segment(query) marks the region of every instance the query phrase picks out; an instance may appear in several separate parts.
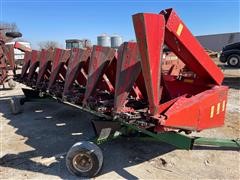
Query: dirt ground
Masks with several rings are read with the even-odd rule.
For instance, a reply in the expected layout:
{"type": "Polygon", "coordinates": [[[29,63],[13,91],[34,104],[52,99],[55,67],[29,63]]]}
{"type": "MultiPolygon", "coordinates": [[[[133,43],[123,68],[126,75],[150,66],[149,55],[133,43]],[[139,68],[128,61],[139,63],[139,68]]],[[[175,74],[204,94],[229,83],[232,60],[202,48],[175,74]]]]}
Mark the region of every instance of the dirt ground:
{"type": "MultiPolygon", "coordinates": [[[[27,102],[24,106],[24,113],[16,115],[12,115],[9,108],[8,99],[13,96],[22,95],[21,88],[23,85],[18,84],[16,89],[12,90],[0,90],[0,159],[0,179],[78,179],[69,173],[65,166],[65,157],[66,153],[72,144],[79,141],[88,139],[94,135],[90,122],[93,116],[68,106],[54,102],[27,102]]],[[[202,148],[196,148],[190,151],[176,149],[172,146],[163,143],[151,142],[145,142],[134,139],[121,138],[105,144],[101,146],[104,156],[104,164],[102,170],[96,179],[207,179],[240,179],[240,155],[239,151],[234,150],[202,148]]],[[[230,87],[228,100],[225,126],[217,129],[206,130],[196,135],[200,136],[226,138],[240,138],[240,93],[240,85],[239,70],[229,68],[222,66],[225,75],[225,79],[224,83],[230,87]]]]}

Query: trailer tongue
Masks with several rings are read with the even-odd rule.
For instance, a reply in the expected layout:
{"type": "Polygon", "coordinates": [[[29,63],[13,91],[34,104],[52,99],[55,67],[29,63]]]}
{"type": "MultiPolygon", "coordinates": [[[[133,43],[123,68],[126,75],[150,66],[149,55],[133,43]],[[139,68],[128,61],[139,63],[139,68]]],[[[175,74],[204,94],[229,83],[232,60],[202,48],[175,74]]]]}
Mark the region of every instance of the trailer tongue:
{"type": "MultiPolygon", "coordinates": [[[[133,15],[133,21],[137,42],[124,42],[117,51],[108,47],[95,46],[91,49],[75,49],[69,50],[55,49],[27,52],[25,58],[22,74],[15,78],[33,89],[31,90],[23,89],[26,98],[19,101],[12,101],[12,107],[16,108],[16,102],[21,104],[35,98],[42,99],[49,97],[93,114],[100,118],[93,123],[98,136],[94,141],[98,144],[133,131],[142,133],[153,138],[184,149],[192,149],[194,145],[220,146],[224,147],[239,148],[239,141],[234,140],[193,137],[187,136],[179,132],[190,133],[194,131],[199,131],[224,125],[224,121],[227,99],[228,87],[221,85],[224,77],[222,72],[214,63],[182,21],[172,9],[166,9],[158,14],[142,13],[133,15]],[[192,71],[192,75],[187,77],[183,74],[173,75],[161,72],[161,66],[164,60],[162,52],[164,44],[185,63],[188,69],[192,71]]],[[[73,173],[77,175],[91,177],[96,175],[102,166],[103,158],[101,151],[94,143],[83,141],[75,144],[69,151],[66,158],[67,167],[73,173]]]]}

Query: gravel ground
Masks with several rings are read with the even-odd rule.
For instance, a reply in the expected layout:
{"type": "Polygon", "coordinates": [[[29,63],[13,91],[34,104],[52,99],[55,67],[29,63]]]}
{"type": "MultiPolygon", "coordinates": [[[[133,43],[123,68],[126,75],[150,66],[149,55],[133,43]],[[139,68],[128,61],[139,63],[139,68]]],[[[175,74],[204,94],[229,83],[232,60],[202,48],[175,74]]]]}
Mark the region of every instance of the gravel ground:
{"type": "MultiPolygon", "coordinates": [[[[87,139],[93,136],[93,131],[91,127],[90,121],[93,117],[88,114],[68,106],[53,102],[29,102],[24,105],[24,113],[13,116],[10,112],[8,102],[8,98],[16,95],[22,95],[21,89],[22,85],[18,84],[16,89],[12,90],[0,90],[0,122],[1,126],[0,141],[0,179],[76,179],[76,177],[71,175],[67,170],[65,166],[65,155],[71,145],[78,141],[87,139]]],[[[239,151],[203,148],[197,148],[190,151],[177,149],[164,143],[150,142],[145,142],[135,139],[121,138],[102,145],[104,157],[104,164],[102,170],[96,179],[188,179],[240,179],[240,156],[239,151]]],[[[222,67],[226,76],[225,83],[231,87],[229,92],[226,117],[226,122],[224,127],[208,130],[202,132],[197,134],[199,136],[229,138],[240,138],[239,99],[240,88],[239,71],[222,67]]]]}

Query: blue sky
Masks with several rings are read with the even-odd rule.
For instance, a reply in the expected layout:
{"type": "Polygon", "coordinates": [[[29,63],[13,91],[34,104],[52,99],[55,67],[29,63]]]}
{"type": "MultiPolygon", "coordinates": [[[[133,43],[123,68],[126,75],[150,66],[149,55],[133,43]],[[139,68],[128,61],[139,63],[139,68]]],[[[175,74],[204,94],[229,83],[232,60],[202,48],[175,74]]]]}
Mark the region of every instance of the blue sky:
{"type": "Polygon", "coordinates": [[[50,1],[44,0],[0,0],[1,11],[0,16],[0,20],[9,23],[15,22],[23,34],[25,39],[31,42],[34,48],[36,48],[39,41],[54,40],[65,46],[65,39],[76,38],[90,38],[95,44],[97,35],[104,33],[110,34],[118,34],[122,36],[125,41],[135,38],[132,22],[131,15],[140,12],[147,12],[158,13],[163,9],[171,7],[174,8],[194,35],[212,34],[230,32],[240,32],[240,26],[239,18],[240,14],[240,1],[236,0],[221,0],[217,1],[213,0],[168,0],[163,1],[159,0],[117,0],[113,1],[107,0],[55,0],[50,1]]]}

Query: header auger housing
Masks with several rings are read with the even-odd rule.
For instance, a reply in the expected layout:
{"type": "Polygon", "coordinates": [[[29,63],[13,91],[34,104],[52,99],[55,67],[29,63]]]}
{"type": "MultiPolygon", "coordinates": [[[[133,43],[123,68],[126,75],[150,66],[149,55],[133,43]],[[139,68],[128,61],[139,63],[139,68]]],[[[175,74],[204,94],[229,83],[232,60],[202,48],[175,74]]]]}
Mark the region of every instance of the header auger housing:
{"type": "MultiPolygon", "coordinates": [[[[236,141],[227,140],[222,144],[211,139],[188,137],[179,133],[180,130],[188,133],[192,131],[200,131],[205,129],[218,127],[223,125],[226,108],[228,87],[222,86],[223,74],[206,53],[200,44],[191,33],[173,9],[166,9],[159,14],[141,13],[133,15],[133,21],[137,42],[124,42],[117,51],[109,47],[93,46],[93,48],[67,50],[58,48],[46,50],[26,52],[24,65],[21,74],[16,79],[32,88],[35,93],[52,97],[64,103],[86,111],[100,117],[102,121],[94,124],[97,131],[110,127],[109,135],[114,130],[121,131],[122,126],[130,128],[180,148],[191,149],[194,144],[239,147],[236,141]],[[163,45],[167,45],[170,50],[179,57],[188,69],[193,73],[189,76],[184,73],[174,74],[162,72],[162,65],[166,59],[163,55],[163,45]]],[[[75,144],[67,155],[67,165],[71,172],[84,176],[95,176],[100,168],[96,166],[95,170],[84,171],[74,166],[76,153],[84,149],[93,148],[96,152],[94,159],[101,167],[102,159],[98,148],[86,142],[75,144]]],[[[28,99],[32,93],[25,89],[24,93],[28,99]]],[[[86,160],[92,156],[84,154],[86,160]]],[[[100,132],[100,139],[103,139],[100,132]]]]}

